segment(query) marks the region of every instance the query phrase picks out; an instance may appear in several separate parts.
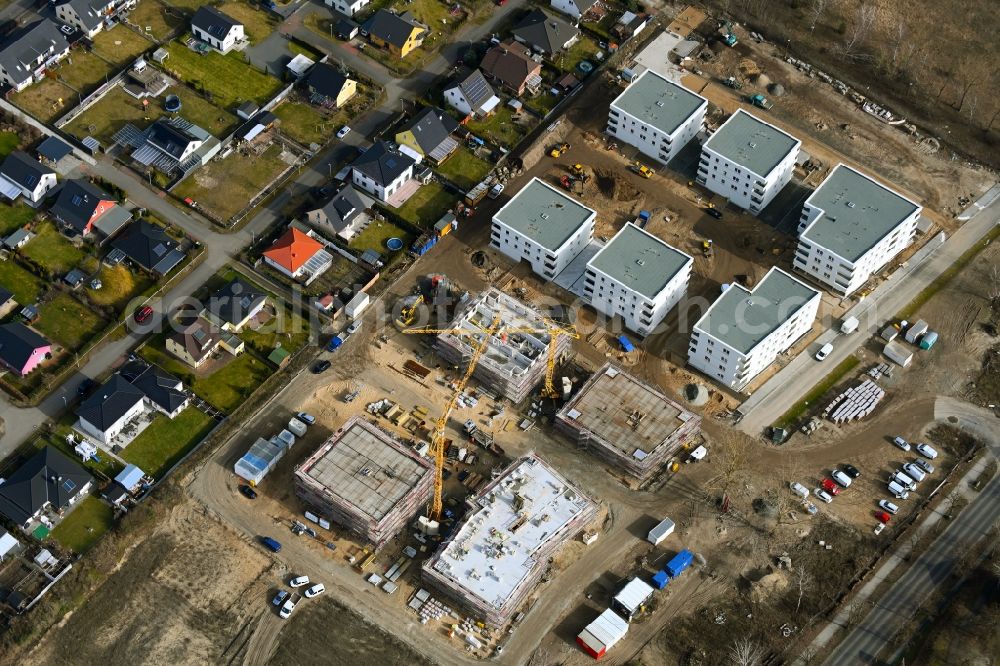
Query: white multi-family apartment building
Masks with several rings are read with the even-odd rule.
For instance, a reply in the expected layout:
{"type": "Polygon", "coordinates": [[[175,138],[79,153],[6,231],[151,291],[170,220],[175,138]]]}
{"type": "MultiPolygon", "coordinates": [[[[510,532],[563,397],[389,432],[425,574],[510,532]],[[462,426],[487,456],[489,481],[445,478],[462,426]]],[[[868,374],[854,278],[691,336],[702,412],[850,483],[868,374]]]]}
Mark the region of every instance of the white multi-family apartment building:
{"type": "Polygon", "coordinates": [[[686,293],[693,262],[692,258],[632,223],[628,223],[587,264],[584,282],[584,295],[596,310],[609,317],[620,316],[627,328],[643,336],[651,334],[668,313],[686,293]]]}
{"type": "Polygon", "coordinates": [[[819,292],[774,266],[752,291],[734,283],[712,304],[693,328],[688,351],[688,364],[728,387],[740,392],[778,357],[810,330],[817,314],[821,296],[819,292]]]}
{"type": "Polygon", "coordinates": [[[843,296],[849,295],[865,284],[872,275],[912,243],[922,207],[869,177],[843,164],[839,164],[805,202],[798,229],[799,239],[793,266],[843,296]]]}
{"type": "Polygon", "coordinates": [[[696,180],[713,192],[727,198],[732,204],[756,214],[763,210],[780,190],[790,181],[802,142],[778,128],[757,118],[740,108],[703,144],[696,180]]]}
{"type": "Polygon", "coordinates": [[[707,100],[651,70],[647,70],[634,81],[610,104],[607,133],[628,144],[634,146],[645,155],[663,163],[669,162],[701,129],[707,106],[707,100]]]}
{"type": "Polygon", "coordinates": [[[535,177],[493,216],[490,245],[517,261],[527,260],[534,272],[547,280],[552,280],[586,247],[592,237],[596,212],[535,177]]]}

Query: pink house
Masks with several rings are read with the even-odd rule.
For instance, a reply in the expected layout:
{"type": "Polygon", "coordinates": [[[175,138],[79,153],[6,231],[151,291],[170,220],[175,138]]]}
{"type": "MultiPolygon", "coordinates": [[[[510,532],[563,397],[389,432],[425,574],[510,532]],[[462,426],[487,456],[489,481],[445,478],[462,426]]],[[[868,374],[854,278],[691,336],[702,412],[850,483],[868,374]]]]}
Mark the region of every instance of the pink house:
{"type": "Polygon", "coordinates": [[[0,362],[22,376],[27,375],[46,359],[51,350],[51,345],[45,338],[23,324],[15,322],[0,325],[0,362]]]}

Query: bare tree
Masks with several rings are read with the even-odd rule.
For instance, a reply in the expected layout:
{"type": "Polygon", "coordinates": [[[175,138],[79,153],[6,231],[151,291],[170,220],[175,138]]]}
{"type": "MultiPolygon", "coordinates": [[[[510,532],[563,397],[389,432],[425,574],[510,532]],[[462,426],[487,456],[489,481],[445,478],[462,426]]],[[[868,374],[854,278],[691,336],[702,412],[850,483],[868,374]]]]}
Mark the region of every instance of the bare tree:
{"type": "Polygon", "coordinates": [[[859,625],[864,618],[866,617],[868,610],[866,603],[859,600],[854,600],[847,606],[847,616],[845,619],[845,625],[847,629],[851,629],[859,625]]]}
{"type": "Polygon", "coordinates": [[[968,56],[963,58],[956,69],[955,76],[959,83],[961,91],[960,97],[955,108],[959,111],[963,110],[968,96],[972,89],[982,82],[986,78],[987,74],[983,67],[982,59],[974,56],[968,56]]]}
{"type": "Polygon", "coordinates": [[[810,23],[810,31],[814,31],[817,24],[821,19],[828,5],[829,0],[812,0],[808,12],[811,20],[810,23]]]}
{"type": "Polygon", "coordinates": [[[736,640],[730,648],[729,653],[729,663],[735,666],[759,666],[763,653],[763,648],[757,643],[748,638],[744,637],[736,640]]]}
{"type": "Polygon", "coordinates": [[[794,581],[797,587],[798,594],[795,612],[799,611],[804,594],[812,589],[815,584],[815,580],[809,571],[803,565],[798,565],[794,574],[794,581]]]}
{"type": "Polygon", "coordinates": [[[877,13],[877,9],[874,5],[862,3],[859,7],[857,15],[852,27],[850,35],[844,44],[843,53],[844,57],[849,58],[854,58],[858,56],[856,50],[865,43],[874,25],[877,13]]]}

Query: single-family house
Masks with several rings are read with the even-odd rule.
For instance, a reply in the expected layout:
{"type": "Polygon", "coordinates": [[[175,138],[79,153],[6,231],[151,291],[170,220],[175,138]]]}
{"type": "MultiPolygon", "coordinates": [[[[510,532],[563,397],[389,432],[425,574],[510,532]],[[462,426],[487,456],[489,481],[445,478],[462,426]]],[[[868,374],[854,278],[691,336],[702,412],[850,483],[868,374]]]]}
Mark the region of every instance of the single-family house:
{"type": "Polygon", "coordinates": [[[111,247],[120,251],[135,265],[154,274],[164,276],[184,260],[185,254],[178,246],[177,242],[169,236],[159,227],[145,220],[139,220],[128,227],[111,242],[111,247]]]}
{"type": "Polygon", "coordinates": [[[408,181],[413,178],[415,160],[384,141],[379,141],[362,153],[352,164],[352,182],[361,189],[371,194],[384,203],[408,181]]]}
{"type": "Polygon", "coordinates": [[[527,92],[533,94],[538,91],[542,83],[541,72],[542,64],[532,59],[530,49],[519,42],[511,39],[489,48],[480,65],[480,69],[486,77],[517,97],[527,92]]]}
{"type": "Polygon", "coordinates": [[[324,0],[325,4],[340,13],[348,17],[353,16],[363,8],[369,4],[370,0],[324,0]]]}
{"type": "Polygon", "coordinates": [[[12,292],[0,286],[0,319],[3,319],[17,308],[18,304],[15,299],[12,292]]]}
{"type": "Polygon", "coordinates": [[[333,258],[322,243],[312,236],[291,225],[263,254],[264,263],[294,280],[301,280],[307,285],[324,273],[333,264],[333,258]]]}
{"type": "Polygon", "coordinates": [[[386,49],[398,58],[404,58],[413,50],[421,45],[427,31],[410,13],[396,14],[384,9],[379,9],[361,25],[361,34],[367,36],[372,44],[386,49]]]}
{"type": "Polygon", "coordinates": [[[82,467],[51,446],[45,446],[6,478],[5,484],[0,484],[0,513],[13,523],[26,529],[47,510],[61,512],[87,496],[94,480],[82,467]]]}
{"type": "Polygon", "coordinates": [[[238,332],[263,309],[266,303],[266,296],[239,278],[235,278],[210,296],[207,303],[203,314],[211,322],[225,331],[238,332]]]}
{"type": "Polygon", "coordinates": [[[331,232],[348,243],[370,219],[368,212],[374,204],[374,200],[347,183],[328,200],[317,208],[306,212],[306,221],[311,225],[320,230],[331,232]]]}
{"type": "Polygon", "coordinates": [[[61,22],[78,30],[90,40],[105,27],[106,22],[121,12],[135,7],[138,0],[127,0],[123,2],[119,0],[58,0],[55,4],[55,10],[56,18],[61,22]]]}
{"type": "Polygon", "coordinates": [[[479,118],[490,115],[497,108],[501,101],[480,70],[476,68],[463,81],[457,81],[450,87],[445,90],[444,96],[447,103],[465,116],[471,116],[479,118]]]}
{"type": "Polygon", "coordinates": [[[120,205],[108,194],[91,182],[81,179],[71,179],[63,183],[50,210],[51,214],[63,225],[86,236],[95,230],[105,237],[110,237],[122,228],[131,218],[131,213],[120,205]]]}
{"type": "Polygon", "coordinates": [[[550,0],[550,6],[554,9],[570,17],[577,22],[593,8],[598,2],[598,0],[550,0]]]}
{"type": "Polygon", "coordinates": [[[432,164],[441,164],[457,150],[459,143],[452,135],[458,128],[458,123],[450,115],[439,109],[432,107],[425,107],[408,121],[394,137],[402,152],[408,154],[419,164],[426,157],[432,164]]]}
{"type": "Polygon", "coordinates": [[[550,15],[541,10],[536,9],[530,13],[512,29],[512,33],[516,41],[523,43],[537,53],[550,57],[568,49],[578,40],[580,33],[578,29],[561,19],[550,15]]]}
{"type": "Polygon", "coordinates": [[[203,5],[196,11],[191,20],[191,29],[194,36],[208,44],[217,51],[224,54],[238,46],[245,46],[247,42],[243,24],[230,16],[210,5],[203,5]]]}
{"type": "Polygon", "coordinates": [[[217,350],[221,349],[234,356],[242,354],[245,349],[243,341],[237,336],[216,326],[203,317],[197,317],[180,330],[175,332],[168,337],[165,344],[166,350],[192,367],[197,368],[206,362],[217,350]]]}
{"type": "Polygon", "coordinates": [[[205,141],[205,137],[190,131],[191,127],[185,127],[181,124],[174,123],[169,119],[162,118],[155,121],[147,130],[146,144],[154,148],[178,164],[182,164],[198,150],[205,141]]]}
{"type": "Polygon", "coordinates": [[[22,196],[29,206],[38,206],[50,190],[56,186],[57,178],[55,171],[44,165],[22,151],[14,151],[7,156],[0,167],[0,192],[12,201],[22,196]]]}
{"type": "Polygon", "coordinates": [[[46,18],[14,30],[0,40],[0,82],[10,86],[14,92],[20,92],[33,83],[42,79],[47,69],[69,54],[69,44],[55,23],[46,18]]]}
{"type": "Polygon", "coordinates": [[[75,413],[78,417],[75,429],[107,446],[124,430],[127,425],[146,410],[146,398],[144,393],[119,374],[115,374],[80,404],[75,413]]]}
{"type": "Polygon", "coordinates": [[[154,364],[148,364],[142,361],[133,361],[126,364],[119,370],[119,374],[145,395],[150,405],[170,418],[174,418],[189,404],[190,398],[187,392],[183,388],[181,380],[154,364]]]}
{"type": "MultiPolygon", "coordinates": [[[[46,359],[51,351],[51,345],[48,340],[20,322],[11,322],[0,325],[0,363],[22,377],[27,375],[46,359]]],[[[7,302],[13,302],[13,298],[9,298],[7,302]]]]}
{"type": "Polygon", "coordinates": [[[322,62],[314,65],[306,76],[304,85],[309,93],[311,103],[340,108],[357,93],[357,83],[335,67],[327,63],[322,62]]]}

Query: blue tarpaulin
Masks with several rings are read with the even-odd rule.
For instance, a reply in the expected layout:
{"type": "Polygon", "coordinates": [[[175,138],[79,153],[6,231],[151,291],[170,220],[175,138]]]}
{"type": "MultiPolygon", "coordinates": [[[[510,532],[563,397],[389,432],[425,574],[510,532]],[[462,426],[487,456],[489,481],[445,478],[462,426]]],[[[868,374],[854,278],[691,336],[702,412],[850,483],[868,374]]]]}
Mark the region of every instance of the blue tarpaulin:
{"type": "Polygon", "coordinates": [[[634,350],[634,346],[631,342],[624,334],[618,337],[618,341],[623,351],[630,352],[634,350]]]}

